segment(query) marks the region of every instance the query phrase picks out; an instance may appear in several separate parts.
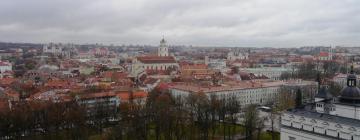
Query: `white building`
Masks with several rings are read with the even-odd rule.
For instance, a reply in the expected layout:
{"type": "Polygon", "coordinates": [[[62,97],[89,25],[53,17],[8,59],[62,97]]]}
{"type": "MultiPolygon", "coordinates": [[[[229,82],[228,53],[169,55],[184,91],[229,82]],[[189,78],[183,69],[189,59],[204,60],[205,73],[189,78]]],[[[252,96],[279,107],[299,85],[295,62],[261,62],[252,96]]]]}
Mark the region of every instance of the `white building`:
{"type": "Polygon", "coordinates": [[[281,120],[281,140],[333,140],[337,139],[352,140],[360,140],[360,89],[356,86],[357,80],[356,76],[351,72],[347,78],[347,85],[341,92],[340,97],[334,98],[323,88],[316,97],[314,106],[306,107],[302,109],[295,109],[287,112],[282,115],[281,120]]]}
{"type": "Polygon", "coordinates": [[[98,111],[100,109],[104,109],[110,111],[116,111],[120,104],[120,100],[118,96],[114,93],[110,92],[106,92],[102,93],[92,93],[81,95],[77,95],[76,98],[77,102],[81,105],[84,106],[87,112],[87,115],[91,116],[92,115],[98,111]]]}
{"type": "Polygon", "coordinates": [[[0,78],[9,77],[7,76],[12,76],[12,64],[10,62],[0,61],[0,78]]]}
{"type": "Polygon", "coordinates": [[[280,78],[281,74],[286,72],[291,73],[295,71],[294,69],[285,67],[261,67],[259,68],[241,68],[240,70],[244,71],[248,73],[252,73],[257,76],[261,76],[264,75],[269,78],[273,80],[280,80],[280,78]]]}
{"type": "Polygon", "coordinates": [[[250,105],[251,104],[266,105],[275,102],[278,98],[281,92],[281,88],[286,87],[290,85],[306,86],[311,85],[315,85],[311,88],[314,88],[313,92],[317,92],[316,87],[316,82],[308,81],[297,81],[303,83],[291,82],[278,81],[276,82],[243,82],[235,84],[236,85],[225,84],[221,86],[206,87],[193,84],[184,83],[180,84],[175,84],[170,87],[170,93],[174,96],[180,96],[186,98],[188,95],[201,92],[205,93],[209,98],[211,95],[215,95],[221,98],[228,98],[235,97],[240,102],[242,106],[250,105]]]}
{"type": "Polygon", "coordinates": [[[43,53],[56,55],[60,56],[61,54],[61,56],[70,57],[71,53],[70,48],[75,47],[71,44],[60,44],[62,43],[57,44],[53,43],[50,43],[43,46],[43,53]]]}
{"type": "Polygon", "coordinates": [[[227,56],[227,60],[229,61],[240,60],[244,60],[248,59],[249,54],[248,53],[244,53],[237,51],[230,51],[227,56]]]}
{"type": "Polygon", "coordinates": [[[168,55],[168,48],[164,39],[163,38],[160,42],[160,45],[158,49],[158,55],[156,56],[139,56],[134,59],[133,59],[131,71],[132,75],[138,75],[143,72],[146,71],[155,71],[159,72],[160,71],[164,71],[170,68],[178,68],[179,66],[177,62],[176,61],[175,57],[171,56],[168,55]]]}
{"type": "Polygon", "coordinates": [[[223,72],[223,73],[226,72],[226,60],[224,59],[211,59],[207,57],[205,57],[205,64],[207,64],[209,69],[217,70],[223,72]]]}
{"type": "Polygon", "coordinates": [[[0,73],[3,73],[7,71],[12,71],[12,64],[10,62],[0,61],[0,73]]]}
{"type": "Polygon", "coordinates": [[[47,44],[43,46],[43,53],[59,54],[61,54],[63,51],[63,46],[59,44],[49,43],[51,44],[47,44]]]}

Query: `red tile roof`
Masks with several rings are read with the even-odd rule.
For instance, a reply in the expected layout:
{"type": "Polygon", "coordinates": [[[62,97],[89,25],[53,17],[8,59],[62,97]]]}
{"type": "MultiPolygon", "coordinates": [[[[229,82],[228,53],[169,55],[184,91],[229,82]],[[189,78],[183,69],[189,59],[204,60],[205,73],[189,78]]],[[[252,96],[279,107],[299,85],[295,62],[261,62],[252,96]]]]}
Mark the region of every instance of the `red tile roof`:
{"type": "Polygon", "coordinates": [[[329,55],[329,53],[325,52],[320,52],[319,55],[321,57],[328,57],[329,55]]]}
{"type": "Polygon", "coordinates": [[[169,89],[169,84],[165,83],[161,83],[157,85],[159,86],[155,87],[158,88],[160,90],[165,90],[169,89]]]}
{"type": "Polygon", "coordinates": [[[103,73],[102,76],[102,77],[107,78],[111,78],[113,76],[113,72],[111,71],[107,71],[103,73]]]}
{"type": "Polygon", "coordinates": [[[112,92],[101,92],[97,93],[85,94],[81,94],[79,97],[82,99],[88,99],[97,98],[108,97],[112,97],[116,96],[116,94],[112,92]]]}
{"type": "Polygon", "coordinates": [[[11,86],[9,85],[16,81],[16,79],[14,78],[3,78],[1,79],[0,80],[0,86],[11,86]]]}
{"type": "MultiPolygon", "coordinates": [[[[137,92],[133,92],[133,98],[135,99],[142,98],[146,98],[148,95],[148,93],[143,91],[135,91],[137,92]]],[[[128,100],[130,99],[130,95],[128,91],[127,93],[126,91],[124,92],[120,92],[116,94],[120,99],[121,100],[128,100]]]]}
{"type": "Polygon", "coordinates": [[[45,85],[46,87],[55,88],[69,88],[71,85],[69,81],[61,80],[52,80],[48,81],[45,85]]]}
{"type": "Polygon", "coordinates": [[[103,73],[102,76],[102,77],[106,78],[110,78],[114,77],[116,79],[120,79],[127,78],[128,74],[129,73],[121,72],[107,71],[103,73]]]}
{"type": "Polygon", "coordinates": [[[141,57],[137,57],[137,60],[143,63],[176,63],[176,59],[175,61],[174,57],[170,56],[139,56],[141,57]]]}
{"type": "Polygon", "coordinates": [[[0,61],[0,66],[10,66],[10,63],[8,62],[0,61]]]}

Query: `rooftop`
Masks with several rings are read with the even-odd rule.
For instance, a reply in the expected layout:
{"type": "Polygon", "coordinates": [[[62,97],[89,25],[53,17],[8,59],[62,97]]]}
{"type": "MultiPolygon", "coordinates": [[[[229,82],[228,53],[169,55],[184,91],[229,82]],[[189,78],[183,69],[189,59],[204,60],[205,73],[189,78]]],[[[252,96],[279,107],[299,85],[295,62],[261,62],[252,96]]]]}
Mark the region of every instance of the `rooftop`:
{"type": "Polygon", "coordinates": [[[325,52],[320,52],[319,55],[319,57],[328,57],[329,55],[329,53],[325,52]]]}
{"type": "Polygon", "coordinates": [[[143,63],[176,63],[176,61],[174,57],[170,56],[141,56],[137,57],[137,60],[143,63]]]}
{"type": "MultiPolygon", "coordinates": [[[[148,94],[146,92],[142,91],[136,91],[132,93],[133,98],[136,99],[142,98],[146,98],[148,94]]],[[[129,100],[131,95],[129,92],[118,92],[117,94],[116,92],[116,97],[117,95],[120,99],[121,100],[129,100]]]]}
{"type": "Polygon", "coordinates": [[[209,92],[228,91],[235,90],[248,89],[265,88],[270,87],[274,87],[284,85],[312,85],[316,82],[308,81],[240,81],[236,82],[234,81],[230,81],[232,82],[227,82],[223,84],[220,86],[214,86],[210,85],[204,86],[197,83],[188,83],[180,82],[169,85],[169,88],[183,90],[193,92],[209,92]]]}
{"type": "Polygon", "coordinates": [[[78,97],[81,99],[88,99],[99,98],[110,97],[114,97],[117,95],[113,92],[99,92],[97,93],[86,94],[82,94],[78,97]]]}
{"type": "Polygon", "coordinates": [[[2,61],[0,61],[0,66],[11,66],[11,63],[2,61]]]}
{"type": "Polygon", "coordinates": [[[291,114],[301,116],[314,119],[326,121],[331,122],[339,123],[352,126],[359,127],[360,127],[360,120],[349,118],[338,116],[328,114],[320,113],[307,109],[294,109],[289,111],[286,113],[291,114]]]}

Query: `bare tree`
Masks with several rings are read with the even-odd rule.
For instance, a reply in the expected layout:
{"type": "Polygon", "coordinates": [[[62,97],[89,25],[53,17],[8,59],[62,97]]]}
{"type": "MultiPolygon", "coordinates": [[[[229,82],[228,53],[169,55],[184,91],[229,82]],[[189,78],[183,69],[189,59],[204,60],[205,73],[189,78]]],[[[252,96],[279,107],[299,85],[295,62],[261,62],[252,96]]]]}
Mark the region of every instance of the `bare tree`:
{"type": "Polygon", "coordinates": [[[211,96],[210,94],[210,108],[211,118],[212,126],[211,124],[212,135],[211,133],[212,139],[214,139],[215,134],[217,126],[217,122],[219,121],[219,115],[220,105],[220,101],[217,95],[212,94],[211,96]]]}
{"type": "Polygon", "coordinates": [[[245,135],[247,140],[251,140],[253,139],[253,135],[254,131],[256,131],[259,127],[261,125],[262,121],[260,123],[259,119],[260,120],[258,112],[256,108],[256,105],[249,105],[245,110],[244,122],[243,122],[245,129],[245,135]]]}
{"type": "MultiPolygon", "coordinates": [[[[234,136],[236,130],[237,114],[240,113],[241,106],[235,95],[233,95],[228,98],[227,103],[229,113],[230,121],[232,125],[232,134],[231,131],[227,131],[229,132],[229,136],[232,135],[234,136]]],[[[230,127],[229,128],[230,130],[230,127]]]]}

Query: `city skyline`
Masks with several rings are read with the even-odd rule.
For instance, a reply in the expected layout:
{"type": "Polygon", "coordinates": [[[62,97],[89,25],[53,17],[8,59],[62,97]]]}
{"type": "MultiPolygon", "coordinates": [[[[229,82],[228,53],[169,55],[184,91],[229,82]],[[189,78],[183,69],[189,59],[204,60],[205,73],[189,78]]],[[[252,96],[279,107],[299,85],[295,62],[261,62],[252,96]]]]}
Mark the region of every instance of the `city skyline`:
{"type": "Polygon", "coordinates": [[[179,0],[172,1],[158,0],[148,1],[144,0],[126,1],[79,0],[75,1],[65,0],[54,0],[50,1],[42,0],[25,1],[17,0],[4,0],[0,6],[0,41],[7,42],[29,42],[33,43],[66,42],[82,44],[87,43],[99,43],[120,45],[125,44],[142,44],[157,45],[159,40],[163,35],[173,45],[244,47],[283,47],[320,46],[359,46],[360,31],[356,28],[360,25],[359,6],[360,2],[355,0],[335,1],[318,0],[314,1],[306,0],[287,1],[281,0],[272,1],[256,0],[243,0],[239,1],[231,0],[220,1],[210,0],[183,1],[179,0]]]}

